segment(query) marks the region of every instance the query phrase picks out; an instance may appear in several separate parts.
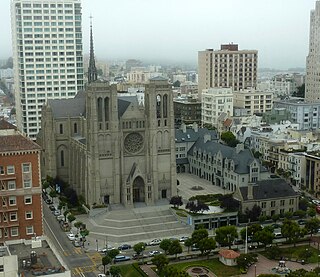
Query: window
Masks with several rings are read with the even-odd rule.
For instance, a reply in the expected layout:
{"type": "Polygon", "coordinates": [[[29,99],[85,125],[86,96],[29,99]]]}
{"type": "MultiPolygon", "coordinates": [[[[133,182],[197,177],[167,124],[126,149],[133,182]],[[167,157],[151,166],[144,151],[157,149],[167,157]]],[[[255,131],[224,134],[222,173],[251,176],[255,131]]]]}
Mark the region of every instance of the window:
{"type": "Polygon", "coordinates": [[[32,219],[33,217],[33,212],[31,211],[26,211],[25,214],[25,219],[32,219]]]}
{"type": "Polygon", "coordinates": [[[294,199],[290,199],[289,202],[290,205],[293,205],[294,203],[294,199]]]}
{"type": "Polygon", "coordinates": [[[19,235],[18,228],[19,227],[12,227],[10,231],[11,233],[11,235],[12,237],[17,236],[19,235]]]}
{"type": "Polygon", "coordinates": [[[5,174],[4,167],[5,166],[0,166],[0,173],[1,175],[5,174]]]}
{"type": "Polygon", "coordinates": [[[63,134],[63,124],[60,124],[59,126],[59,130],[60,134],[63,134]]]}
{"type": "Polygon", "coordinates": [[[27,204],[32,204],[32,196],[25,196],[24,199],[24,203],[27,204]]]}
{"type": "Polygon", "coordinates": [[[271,207],[275,207],[275,201],[271,201],[271,207]]]}
{"type": "Polygon", "coordinates": [[[29,173],[30,172],[31,164],[29,163],[25,163],[23,164],[22,165],[23,173],[29,173]]]}
{"type": "Polygon", "coordinates": [[[14,181],[10,180],[12,181],[8,181],[8,190],[15,190],[16,189],[16,185],[15,181],[14,181]]]}
{"type": "Polygon", "coordinates": [[[7,173],[8,175],[13,174],[15,173],[15,169],[13,165],[9,165],[8,167],[7,165],[7,173]]]}
{"type": "Polygon", "coordinates": [[[10,221],[17,221],[17,212],[11,212],[10,215],[10,221]]]}
{"type": "Polygon", "coordinates": [[[77,127],[77,123],[74,123],[74,133],[77,134],[78,132],[77,127]]]}
{"type": "Polygon", "coordinates": [[[262,208],[266,208],[266,202],[262,202],[262,208]]]}
{"type": "Polygon", "coordinates": [[[9,199],[9,205],[12,206],[16,205],[16,197],[14,196],[10,196],[9,199]]]}
{"type": "Polygon", "coordinates": [[[26,229],[26,234],[29,235],[33,235],[34,233],[33,226],[27,226],[26,229]]]}
{"type": "Polygon", "coordinates": [[[65,163],[64,156],[64,152],[62,149],[60,153],[60,158],[61,166],[64,167],[65,163]]]}
{"type": "Polygon", "coordinates": [[[280,206],[284,206],[285,204],[285,200],[280,200],[280,206]]]}
{"type": "Polygon", "coordinates": [[[29,179],[25,179],[27,180],[23,180],[23,184],[24,188],[31,188],[32,186],[31,180],[29,179]]]}

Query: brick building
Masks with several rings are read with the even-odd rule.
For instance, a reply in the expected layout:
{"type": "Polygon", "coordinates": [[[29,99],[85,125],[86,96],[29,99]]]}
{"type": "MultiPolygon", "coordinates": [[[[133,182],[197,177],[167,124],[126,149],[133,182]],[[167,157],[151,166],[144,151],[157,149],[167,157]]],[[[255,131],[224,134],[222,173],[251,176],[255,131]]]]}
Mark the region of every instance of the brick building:
{"type": "Polygon", "coordinates": [[[34,142],[17,131],[15,127],[4,120],[0,120],[0,242],[19,239],[29,239],[35,236],[43,235],[42,214],[42,208],[40,168],[40,147],[34,142]]]}

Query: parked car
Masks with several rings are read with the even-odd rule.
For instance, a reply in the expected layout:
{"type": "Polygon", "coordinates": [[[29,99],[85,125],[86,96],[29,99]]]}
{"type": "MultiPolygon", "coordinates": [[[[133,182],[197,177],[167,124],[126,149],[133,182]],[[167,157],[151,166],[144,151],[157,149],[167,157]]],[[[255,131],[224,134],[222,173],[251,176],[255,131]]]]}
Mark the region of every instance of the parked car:
{"type": "Polygon", "coordinates": [[[65,220],[65,216],[60,214],[61,215],[59,215],[56,217],[58,221],[64,221],[65,220]]]}
{"type": "Polygon", "coordinates": [[[147,244],[150,246],[159,245],[161,243],[161,239],[153,239],[152,241],[147,244]]]}
{"type": "Polygon", "coordinates": [[[199,251],[199,247],[195,244],[193,244],[191,248],[191,251],[199,251]]]}
{"type": "Polygon", "coordinates": [[[179,240],[180,242],[184,242],[190,238],[187,236],[182,236],[179,240]]]}
{"type": "Polygon", "coordinates": [[[100,252],[106,254],[107,254],[108,251],[115,249],[116,248],[111,245],[107,245],[109,246],[106,248],[100,249],[100,252]]]}
{"type": "Polygon", "coordinates": [[[301,225],[305,225],[306,224],[306,220],[300,219],[299,221],[298,219],[298,224],[301,225]]]}
{"type": "Polygon", "coordinates": [[[119,255],[115,257],[114,260],[115,264],[117,262],[127,261],[130,260],[130,257],[121,255],[119,255]]]}
{"type": "Polygon", "coordinates": [[[51,211],[55,211],[56,209],[54,205],[50,205],[49,208],[51,211]]]}
{"type": "Polygon", "coordinates": [[[127,244],[123,244],[119,246],[118,249],[119,250],[126,250],[131,249],[131,245],[127,244]]]}
{"type": "Polygon", "coordinates": [[[53,213],[55,216],[60,216],[61,214],[62,213],[58,210],[54,210],[53,213]]]}
{"type": "Polygon", "coordinates": [[[52,204],[54,202],[49,198],[48,198],[44,201],[48,204],[52,204]]]}
{"type": "Polygon", "coordinates": [[[76,237],[75,236],[73,233],[68,233],[67,236],[68,237],[70,241],[74,241],[76,237]]]}
{"type": "Polygon", "coordinates": [[[75,247],[80,247],[84,244],[79,240],[73,240],[72,242],[75,247]]]}
{"type": "Polygon", "coordinates": [[[154,257],[156,255],[162,254],[162,252],[157,250],[154,250],[149,252],[149,257],[154,257]]]}
{"type": "Polygon", "coordinates": [[[135,253],[135,254],[132,255],[132,259],[136,260],[139,259],[147,258],[149,256],[145,254],[141,254],[139,255],[135,253]]]}
{"type": "Polygon", "coordinates": [[[235,245],[239,245],[244,244],[244,241],[241,239],[235,239],[234,242],[235,245]]]}
{"type": "Polygon", "coordinates": [[[277,239],[282,238],[283,237],[281,232],[274,232],[274,238],[277,239]]]}
{"type": "Polygon", "coordinates": [[[98,274],[97,277],[106,277],[106,275],[104,274],[98,274]]]}

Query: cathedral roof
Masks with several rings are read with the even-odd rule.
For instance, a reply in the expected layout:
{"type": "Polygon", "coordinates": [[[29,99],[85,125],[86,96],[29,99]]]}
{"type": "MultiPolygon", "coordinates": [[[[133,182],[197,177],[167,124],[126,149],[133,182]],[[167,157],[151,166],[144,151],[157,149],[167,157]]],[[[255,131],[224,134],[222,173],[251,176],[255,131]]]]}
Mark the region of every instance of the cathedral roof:
{"type": "Polygon", "coordinates": [[[52,110],[54,119],[55,118],[70,117],[85,116],[85,111],[86,113],[85,106],[85,97],[80,97],[80,94],[79,96],[71,99],[52,99],[48,101],[48,103],[52,110]]]}

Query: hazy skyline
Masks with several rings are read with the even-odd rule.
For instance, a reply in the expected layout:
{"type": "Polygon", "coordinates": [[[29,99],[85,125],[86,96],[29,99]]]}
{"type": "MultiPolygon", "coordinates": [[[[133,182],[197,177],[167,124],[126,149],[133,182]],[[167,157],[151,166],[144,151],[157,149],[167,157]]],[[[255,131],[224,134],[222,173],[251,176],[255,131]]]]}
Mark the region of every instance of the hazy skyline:
{"type": "MultiPolygon", "coordinates": [[[[82,19],[84,54],[89,52],[89,37],[90,13],[93,17],[93,26],[96,59],[121,60],[133,58],[148,62],[165,62],[197,64],[198,51],[208,48],[219,49],[221,44],[233,42],[239,44],[239,49],[251,49],[258,50],[258,68],[266,67],[283,69],[295,67],[305,67],[305,63],[309,45],[309,28],[310,12],[315,6],[315,0],[270,0],[266,1],[250,0],[201,0],[197,1],[185,0],[119,0],[115,1],[99,0],[82,0],[82,19]]],[[[0,41],[0,58],[7,58],[12,55],[11,43],[10,0],[1,0],[0,23],[3,28],[0,41]]]]}

